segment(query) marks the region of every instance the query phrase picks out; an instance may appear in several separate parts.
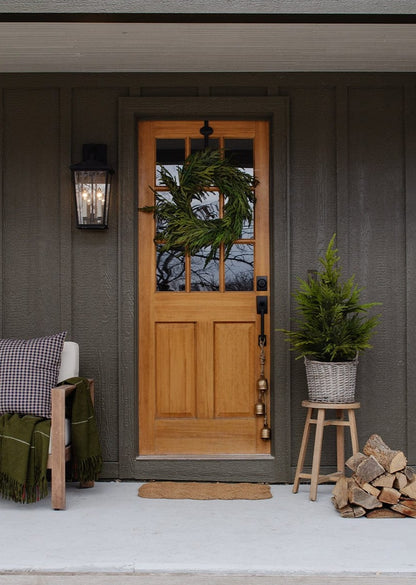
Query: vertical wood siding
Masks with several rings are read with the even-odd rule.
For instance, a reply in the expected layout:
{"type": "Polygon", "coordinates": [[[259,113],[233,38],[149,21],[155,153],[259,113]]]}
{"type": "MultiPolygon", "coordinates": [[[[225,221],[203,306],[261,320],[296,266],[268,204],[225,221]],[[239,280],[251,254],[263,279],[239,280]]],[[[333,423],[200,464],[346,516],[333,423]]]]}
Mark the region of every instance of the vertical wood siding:
{"type": "MultiPolygon", "coordinates": [[[[80,367],[82,372],[86,372],[97,380],[96,409],[102,446],[107,461],[118,462],[118,303],[123,301],[118,297],[118,227],[117,176],[115,176],[113,196],[110,203],[109,229],[101,231],[80,230],[76,229],[72,231],[72,311],[74,338],[80,345],[80,367]]],[[[91,142],[107,144],[107,157],[110,164],[117,170],[117,150],[118,134],[117,121],[118,99],[127,93],[127,89],[116,87],[75,87],[72,91],[72,160],[76,162],[82,159],[82,144],[91,142]]]]}
{"type": "Polygon", "coordinates": [[[59,245],[59,219],[60,203],[59,180],[60,165],[59,152],[59,91],[48,87],[43,89],[8,89],[4,91],[3,106],[3,210],[2,224],[3,256],[3,294],[2,303],[4,336],[27,336],[42,335],[61,328],[59,298],[56,287],[59,283],[60,264],[59,245]]]}
{"type": "MultiPolygon", "coordinates": [[[[119,210],[132,215],[130,225],[135,226],[135,206],[126,209],[117,186],[125,169],[118,168],[118,151],[123,142],[118,123],[119,98],[131,96],[190,98],[201,96],[236,97],[286,96],[289,104],[287,188],[271,205],[275,208],[271,256],[275,259],[273,281],[277,292],[273,316],[276,327],[288,325],[291,292],[297,285],[296,278],[318,267],[317,260],[335,231],[345,276],[355,273],[358,284],[364,287],[363,299],[382,301],[382,318],[372,350],[360,357],[358,391],[362,407],[357,418],[361,443],[373,432],[379,432],[391,446],[406,450],[411,464],[416,464],[415,418],[416,272],[416,195],[416,79],[414,75],[379,74],[140,75],[136,74],[72,75],[0,75],[1,245],[0,336],[31,337],[67,329],[69,337],[81,343],[81,371],[97,379],[97,414],[103,443],[106,478],[119,476],[119,443],[125,423],[119,416],[120,372],[136,368],[122,357],[131,354],[133,340],[120,337],[120,316],[123,303],[133,308],[135,299],[122,297],[120,283],[127,278],[133,291],[135,267],[123,275],[120,248],[125,235],[119,228],[119,210]],[[108,145],[108,161],[117,169],[108,231],[99,232],[76,230],[68,166],[80,160],[83,142],[102,142],[108,145]]],[[[273,335],[277,367],[273,368],[277,424],[286,425],[281,405],[287,401],[291,424],[279,435],[288,464],[276,474],[277,481],[290,481],[297,456],[305,414],[299,404],[306,392],[302,362],[293,360],[280,334],[273,335]]],[[[332,466],[335,457],[329,436],[323,465],[332,466]]],[[[160,117],[169,117],[169,111],[162,111],[160,117]]],[[[281,176],[273,178],[280,186],[281,176]]]]}
{"type": "Polygon", "coordinates": [[[403,89],[399,88],[353,88],[349,94],[349,112],[348,168],[349,186],[348,210],[345,205],[341,208],[344,215],[348,214],[349,222],[345,253],[347,261],[346,267],[350,273],[354,272],[358,283],[365,288],[363,299],[381,301],[382,322],[373,341],[374,349],[360,357],[359,381],[362,410],[359,421],[361,430],[365,428],[378,429],[386,442],[405,447],[406,439],[404,422],[409,414],[406,398],[406,241],[405,218],[406,213],[404,131],[403,89]]]}

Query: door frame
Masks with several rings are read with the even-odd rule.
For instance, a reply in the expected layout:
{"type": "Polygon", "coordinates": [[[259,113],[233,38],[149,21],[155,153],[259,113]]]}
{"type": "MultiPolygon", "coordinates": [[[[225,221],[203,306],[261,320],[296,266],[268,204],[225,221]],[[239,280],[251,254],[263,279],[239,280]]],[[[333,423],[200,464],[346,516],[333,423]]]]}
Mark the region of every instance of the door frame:
{"type": "Polygon", "coordinates": [[[282,336],[274,334],[275,328],[287,326],[289,311],[289,229],[287,197],[288,99],[283,97],[240,98],[180,97],[146,98],[132,97],[119,99],[119,198],[118,202],[119,232],[119,464],[119,478],[224,481],[265,481],[269,482],[290,481],[290,447],[291,441],[290,420],[289,353],[282,336]],[[271,133],[270,148],[270,258],[271,272],[270,287],[272,360],[270,382],[271,396],[270,419],[272,428],[271,455],[262,456],[217,458],[213,457],[137,457],[138,450],[137,357],[137,179],[138,157],[137,122],[141,119],[208,119],[216,117],[228,120],[239,119],[269,120],[271,133]],[[278,311],[274,309],[278,299],[278,311]]]}

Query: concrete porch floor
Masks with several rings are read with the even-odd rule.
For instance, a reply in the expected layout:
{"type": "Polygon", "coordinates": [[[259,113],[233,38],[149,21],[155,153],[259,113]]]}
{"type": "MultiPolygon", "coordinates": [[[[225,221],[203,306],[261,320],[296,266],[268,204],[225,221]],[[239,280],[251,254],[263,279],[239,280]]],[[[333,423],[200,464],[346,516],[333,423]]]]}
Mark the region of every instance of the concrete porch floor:
{"type": "Polygon", "coordinates": [[[273,499],[253,501],[221,501],[155,500],[139,498],[137,493],[140,482],[98,482],[93,490],[79,490],[75,483],[67,486],[67,511],[52,511],[49,498],[32,505],[21,505],[0,499],[0,585],[71,585],[75,584],[102,585],[257,585],[380,584],[416,584],[415,519],[343,519],[335,511],[330,500],[332,485],[319,486],[317,502],[309,501],[309,485],[303,485],[295,496],[290,485],[272,485],[273,499]]]}

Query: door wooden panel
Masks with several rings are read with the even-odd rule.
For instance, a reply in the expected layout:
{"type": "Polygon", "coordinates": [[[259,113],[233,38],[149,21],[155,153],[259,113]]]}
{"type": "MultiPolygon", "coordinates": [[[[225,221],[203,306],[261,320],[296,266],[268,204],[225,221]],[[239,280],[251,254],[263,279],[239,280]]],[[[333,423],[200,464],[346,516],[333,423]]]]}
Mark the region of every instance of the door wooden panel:
{"type": "Polygon", "coordinates": [[[215,417],[249,417],[253,410],[253,387],[256,381],[253,369],[252,348],[256,346],[255,333],[255,323],[214,323],[214,362],[215,366],[214,387],[215,417]]]}
{"type": "Polygon", "coordinates": [[[196,357],[195,352],[195,323],[156,323],[156,386],[157,398],[156,417],[188,417],[196,415],[195,404],[196,357]]]}
{"type": "MultiPolygon", "coordinates": [[[[155,239],[157,218],[139,211],[138,285],[139,319],[139,456],[250,455],[269,453],[269,443],[259,437],[264,418],[255,416],[254,406],[257,399],[256,380],[259,374],[259,349],[257,343],[260,323],[256,310],[256,294],[255,287],[255,275],[269,276],[268,204],[269,180],[268,143],[268,123],[261,121],[214,121],[209,122],[214,129],[210,144],[240,157],[239,165],[257,176],[255,216],[254,227],[246,226],[229,259],[225,260],[223,250],[206,268],[202,257],[163,253],[155,239]]],[[[164,193],[167,189],[158,184],[158,163],[165,165],[173,172],[176,164],[201,146],[202,138],[199,132],[203,122],[146,121],[139,123],[139,207],[155,204],[152,188],[164,193]]],[[[213,188],[209,203],[221,218],[223,195],[213,188]]],[[[266,335],[270,330],[266,315],[266,335]]]]}

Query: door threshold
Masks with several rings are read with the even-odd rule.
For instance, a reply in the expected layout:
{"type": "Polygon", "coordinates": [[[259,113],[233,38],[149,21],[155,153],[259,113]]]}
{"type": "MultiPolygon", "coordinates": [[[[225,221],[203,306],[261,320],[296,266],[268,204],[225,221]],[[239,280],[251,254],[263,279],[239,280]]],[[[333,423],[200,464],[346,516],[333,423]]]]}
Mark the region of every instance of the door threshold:
{"type": "Polygon", "coordinates": [[[215,460],[213,461],[222,460],[274,460],[275,456],[268,454],[226,454],[204,455],[195,454],[193,455],[142,455],[136,457],[136,461],[163,460],[215,460]]]}

